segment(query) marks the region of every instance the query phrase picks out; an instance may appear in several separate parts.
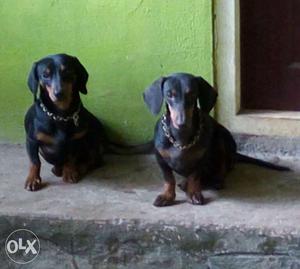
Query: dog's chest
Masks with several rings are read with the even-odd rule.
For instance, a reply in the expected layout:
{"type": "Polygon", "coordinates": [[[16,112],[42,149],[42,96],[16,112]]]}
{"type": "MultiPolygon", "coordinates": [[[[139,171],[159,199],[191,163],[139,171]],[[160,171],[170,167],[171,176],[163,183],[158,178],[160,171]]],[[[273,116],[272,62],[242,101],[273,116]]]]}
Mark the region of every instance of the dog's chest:
{"type": "Polygon", "coordinates": [[[80,142],[86,135],[87,131],[86,129],[64,128],[65,129],[59,128],[54,128],[47,132],[39,131],[36,133],[36,137],[40,144],[40,153],[47,161],[51,163],[58,162],[62,162],[66,157],[68,155],[77,147],[80,142]]]}
{"type": "Polygon", "coordinates": [[[164,160],[170,167],[171,168],[178,173],[184,175],[191,173],[199,165],[205,154],[206,150],[206,148],[200,145],[196,145],[188,149],[184,149],[182,150],[173,146],[166,147],[162,146],[158,146],[157,149],[159,153],[164,160]]]}

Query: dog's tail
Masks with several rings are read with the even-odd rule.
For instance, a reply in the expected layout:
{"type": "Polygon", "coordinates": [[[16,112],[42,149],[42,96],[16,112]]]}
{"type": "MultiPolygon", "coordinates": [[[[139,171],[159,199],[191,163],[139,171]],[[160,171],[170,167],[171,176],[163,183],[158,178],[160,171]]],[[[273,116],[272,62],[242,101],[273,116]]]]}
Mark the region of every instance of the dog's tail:
{"type": "Polygon", "coordinates": [[[265,161],[251,157],[238,153],[236,153],[237,159],[238,162],[247,163],[253,164],[259,166],[264,167],[275,170],[280,171],[290,171],[292,170],[288,167],[278,165],[265,161]]]}
{"type": "Polygon", "coordinates": [[[125,155],[144,154],[149,154],[154,153],[154,144],[153,140],[150,141],[143,144],[133,145],[120,144],[113,142],[109,141],[109,142],[106,148],[106,152],[112,154],[125,155]]]}

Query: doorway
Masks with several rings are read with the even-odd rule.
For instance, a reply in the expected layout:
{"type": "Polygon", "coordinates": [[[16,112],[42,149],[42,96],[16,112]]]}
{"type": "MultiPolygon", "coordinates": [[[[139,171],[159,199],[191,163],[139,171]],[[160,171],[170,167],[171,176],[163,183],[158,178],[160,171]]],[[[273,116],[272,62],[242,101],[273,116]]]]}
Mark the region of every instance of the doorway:
{"type": "Polygon", "coordinates": [[[293,111],[300,111],[300,9],[300,0],[290,0],[286,1],[278,0],[240,0],[240,31],[241,53],[241,109],[248,109],[270,110],[293,111]]]}
{"type": "Polygon", "coordinates": [[[214,0],[214,44],[215,84],[218,90],[219,96],[216,111],[216,116],[219,121],[233,132],[254,135],[280,136],[287,137],[300,137],[300,35],[299,19],[297,16],[300,12],[300,0],[283,1],[277,0],[234,0],[222,1],[214,0]]]}

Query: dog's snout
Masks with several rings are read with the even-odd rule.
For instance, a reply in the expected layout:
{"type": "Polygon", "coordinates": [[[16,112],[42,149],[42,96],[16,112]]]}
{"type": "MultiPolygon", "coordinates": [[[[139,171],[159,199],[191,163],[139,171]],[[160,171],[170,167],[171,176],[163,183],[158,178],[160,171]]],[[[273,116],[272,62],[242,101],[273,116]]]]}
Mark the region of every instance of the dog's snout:
{"type": "Polygon", "coordinates": [[[63,98],[64,95],[62,90],[60,88],[59,90],[55,90],[54,93],[55,97],[59,99],[59,98],[63,98]]]}
{"type": "Polygon", "coordinates": [[[183,127],[187,124],[185,123],[187,122],[181,121],[180,120],[176,122],[176,125],[179,127],[183,127]]]}
{"type": "Polygon", "coordinates": [[[186,123],[186,117],[185,113],[178,113],[176,120],[176,124],[179,126],[184,126],[186,123]]]}

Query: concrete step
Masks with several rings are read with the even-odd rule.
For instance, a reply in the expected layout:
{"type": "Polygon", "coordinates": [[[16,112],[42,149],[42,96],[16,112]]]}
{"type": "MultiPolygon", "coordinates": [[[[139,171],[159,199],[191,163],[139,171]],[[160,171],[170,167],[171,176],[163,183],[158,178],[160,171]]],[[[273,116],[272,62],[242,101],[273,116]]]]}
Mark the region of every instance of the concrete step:
{"type": "Polygon", "coordinates": [[[45,188],[35,193],[29,192],[23,188],[28,166],[24,145],[0,145],[0,247],[0,268],[37,268],[41,269],[60,268],[113,268],[171,268],[242,269],[300,268],[300,175],[296,160],[287,162],[296,170],[292,172],[279,172],[240,163],[227,179],[226,189],[219,192],[205,191],[204,195],[210,202],[204,206],[193,206],[185,202],[184,194],[178,190],[177,195],[178,204],[170,207],[156,208],[151,204],[162,188],[163,181],[153,156],[107,156],[105,166],[93,172],[77,184],[70,185],[51,174],[49,165],[43,163],[42,178],[47,184],[45,188]],[[24,227],[34,232],[40,240],[41,250],[37,258],[31,263],[24,265],[15,264],[7,257],[4,246],[6,239],[11,232],[24,227]]]}

